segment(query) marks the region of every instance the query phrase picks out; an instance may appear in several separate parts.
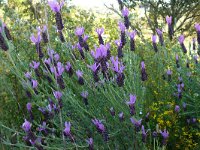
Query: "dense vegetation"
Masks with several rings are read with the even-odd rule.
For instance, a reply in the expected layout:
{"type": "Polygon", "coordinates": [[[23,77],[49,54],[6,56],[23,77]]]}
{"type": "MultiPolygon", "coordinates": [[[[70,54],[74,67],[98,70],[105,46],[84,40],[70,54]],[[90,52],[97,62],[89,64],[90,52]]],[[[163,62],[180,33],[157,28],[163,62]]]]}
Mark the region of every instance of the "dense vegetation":
{"type": "MultiPolygon", "coordinates": [[[[197,22],[189,26],[183,24],[184,30],[182,30],[175,21],[176,15],[165,12],[162,19],[158,19],[155,24],[151,19],[156,18],[156,14],[151,10],[157,6],[156,1],[148,4],[155,7],[147,9],[145,17],[139,18],[137,11],[138,4],[147,7],[148,2],[134,3],[130,1],[118,1],[120,10],[110,7],[108,8],[120,16],[112,14],[100,15],[70,6],[63,2],[50,1],[34,4],[30,1],[10,1],[6,4],[1,4],[3,18],[0,23],[0,44],[1,48],[0,55],[0,129],[0,149],[7,149],[96,149],[185,149],[200,149],[199,142],[200,132],[199,128],[200,96],[200,67],[199,63],[200,49],[200,26],[197,22]],[[179,31],[175,30],[178,25],[179,31]]],[[[190,6],[185,3],[179,3],[185,6],[190,6]]],[[[162,7],[157,8],[161,10],[166,5],[162,7]]],[[[195,15],[195,21],[199,17],[195,15]]],[[[189,15],[193,15],[193,10],[189,15]]],[[[194,8],[199,11],[198,7],[194,8]]]]}

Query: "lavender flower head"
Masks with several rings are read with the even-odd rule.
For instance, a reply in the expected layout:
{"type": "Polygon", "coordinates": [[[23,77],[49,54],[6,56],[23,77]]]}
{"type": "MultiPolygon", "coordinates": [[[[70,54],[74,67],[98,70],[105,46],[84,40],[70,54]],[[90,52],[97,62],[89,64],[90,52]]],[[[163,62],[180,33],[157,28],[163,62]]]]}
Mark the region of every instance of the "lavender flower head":
{"type": "Polygon", "coordinates": [[[142,141],[145,143],[146,142],[147,132],[146,132],[144,127],[143,124],[141,130],[142,128],[142,141]]]}
{"type": "Polygon", "coordinates": [[[61,76],[64,71],[64,68],[61,62],[58,62],[57,65],[57,69],[56,76],[61,76]]]}
{"type": "Polygon", "coordinates": [[[196,23],[195,26],[196,31],[199,32],[200,32],[200,24],[196,23]]]}
{"type": "Polygon", "coordinates": [[[141,63],[141,69],[145,69],[145,64],[143,60],[141,63]]]}
{"type": "Polygon", "coordinates": [[[70,130],[71,132],[71,123],[69,122],[65,122],[65,124],[64,135],[67,136],[71,135],[70,130]]]}
{"type": "Polygon", "coordinates": [[[41,41],[41,35],[39,31],[35,37],[34,34],[31,35],[30,40],[35,44],[42,42],[41,41]]]}
{"type": "Polygon", "coordinates": [[[70,62],[67,62],[66,66],[65,67],[68,72],[72,66],[71,66],[70,62]]]}
{"type": "Polygon", "coordinates": [[[96,31],[98,35],[102,35],[104,32],[104,28],[97,28],[96,31]]]}
{"type": "Polygon", "coordinates": [[[81,94],[82,97],[86,99],[88,96],[88,92],[87,91],[83,91],[81,94]]]}
{"type": "Polygon", "coordinates": [[[24,74],[27,79],[31,79],[32,75],[32,72],[27,72],[24,74]]]}
{"type": "Polygon", "coordinates": [[[138,120],[138,121],[132,118],[130,118],[131,122],[132,122],[136,129],[136,131],[139,131],[142,123],[142,119],[138,120]]]}
{"type": "Polygon", "coordinates": [[[59,91],[54,91],[53,93],[55,98],[59,100],[61,99],[62,95],[63,94],[59,91]]]}
{"type": "Polygon", "coordinates": [[[136,95],[134,95],[130,94],[130,100],[127,102],[126,102],[129,106],[133,106],[135,104],[136,100],[136,95]]]}
{"type": "Polygon", "coordinates": [[[169,68],[167,71],[167,75],[172,75],[172,72],[169,68]]]}
{"type": "Polygon", "coordinates": [[[128,17],[129,13],[129,12],[128,8],[124,7],[122,10],[122,14],[124,17],[128,17]]]}
{"type": "Polygon", "coordinates": [[[162,30],[158,29],[156,29],[156,31],[158,35],[162,35],[163,34],[162,30]]]}
{"type": "Polygon", "coordinates": [[[115,40],[115,44],[119,47],[123,46],[122,45],[121,40],[115,40]]]}
{"type": "Polygon", "coordinates": [[[166,21],[168,25],[171,25],[172,23],[172,16],[166,16],[166,21]]]}
{"type": "Polygon", "coordinates": [[[31,123],[25,119],[25,121],[22,125],[22,127],[25,132],[29,132],[31,128],[31,123]]]}
{"type": "Polygon", "coordinates": [[[164,146],[165,145],[167,144],[167,140],[169,136],[169,132],[165,129],[164,131],[160,131],[161,136],[162,134],[163,140],[162,142],[164,146]]]}
{"type": "Polygon", "coordinates": [[[184,35],[180,35],[178,39],[179,43],[182,44],[183,44],[185,37],[184,39],[184,35]]]}
{"type": "Polygon", "coordinates": [[[122,112],[120,112],[118,116],[119,116],[119,120],[122,121],[124,120],[124,113],[122,112]]]}
{"type": "Polygon", "coordinates": [[[61,1],[60,4],[56,1],[58,0],[49,0],[48,3],[48,4],[53,12],[58,13],[56,12],[60,12],[61,9],[64,4],[64,1],[61,1]]]}
{"type": "Polygon", "coordinates": [[[92,119],[93,124],[94,124],[99,132],[102,133],[105,131],[105,128],[101,121],[97,119],[92,119]]]}
{"type": "Polygon", "coordinates": [[[82,77],[83,75],[83,71],[82,73],[79,69],[77,72],[76,70],[76,74],[78,78],[82,77]]]}
{"type": "Polygon", "coordinates": [[[32,80],[32,85],[33,89],[37,88],[38,84],[37,80],[32,80]]]}
{"type": "Polygon", "coordinates": [[[75,35],[80,36],[82,36],[84,33],[84,28],[82,27],[77,27],[75,31],[75,35]]]}
{"type": "Polygon", "coordinates": [[[125,23],[119,22],[118,24],[120,31],[124,33],[126,29],[125,25],[123,24],[125,23]]]}
{"type": "Polygon", "coordinates": [[[156,43],[157,37],[156,35],[152,35],[152,42],[155,43],[156,43]]]}
{"type": "Polygon", "coordinates": [[[135,39],[135,37],[137,33],[136,29],[135,31],[134,29],[133,31],[129,33],[129,35],[131,39],[135,39]]]}
{"type": "Polygon", "coordinates": [[[89,68],[94,72],[96,72],[98,68],[100,65],[98,64],[97,66],[97,63],[94,63],[94,64],[90,66],[88,65],[89,68]]]}
{"type": "Polygon", "coordinates": [[[29,112],[30,112],[32,108],[32,104],[31,103],[27,103],[26,107],[29,112]]]}
{"type": "Polygon", "coordinates": [[[180,107],[181,106],[177,105],[175,107],[175,112],[178,112],[176,113],[180,112],[180,107]]]}
{"type": "Polygon", "coordinates": [[[88,143],[89,147],[90,150],[93,150],[93,138],[90,138],[85,141],[88,143]]]}
{"type": "Polygon", "coordinates": [[[40,64],[40,62],[32,61],[32,63],[30,63],[30,67],[32,67],[34,69],[38,69],[38,68],[40,64]]]}

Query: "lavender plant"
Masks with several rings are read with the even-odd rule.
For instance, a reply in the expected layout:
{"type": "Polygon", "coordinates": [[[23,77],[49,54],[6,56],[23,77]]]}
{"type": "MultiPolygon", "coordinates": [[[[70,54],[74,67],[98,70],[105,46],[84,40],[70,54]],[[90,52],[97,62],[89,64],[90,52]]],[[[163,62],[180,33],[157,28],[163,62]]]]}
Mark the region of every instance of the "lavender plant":
{"type": "MultiPolygon", "coordinates": [[[[4,29],[0,30],[0,43],[1,47],[9,57],[13,71],[18,77],[23,87],[28,99],[27,106],[27,113],[24,117],[21,128],[24,130],[19,131],[19,137],[24,143],[19,142],[14,146],[34,148],[39,150],[46,149],[125,149],[133,148],[136,149],[166,149],[171,146],[168,143],[173,130],[167,128],[162,126],[158,127],[152,122],[153,114],[149,106],[152,101],[167,101],[173,99],[175,102],[174,110],[178,116],[182,117],[186,116],[188,124],[194,124],[193,129],[197,129],[196,121],[198,117],[199,106],[194,106],[191,104],[199,98],[198,89],[188,86],[193,84],[198,85],[199,81],[198,75],[200,72],[198,61],[197,52],[188,55],[182,54],[188,52],[183,42],[185,38],[181,35],[178,40],[183,51],[183,53],[178,45],[167,45],[168,39],[164,40],[163,33],[158,28],[157,31],[161,45],[157,45],[156,40],[156,35],[152,36],[152,47],[149,39],[144,43],[135,39],[136,31],[132,31],[128,30],[131,23],[128,17],[129,11],[126,7],[122,11],[124,22],[119,22],[119,39],[106,44],[106,40],[101,36],[106,29],[100,28],[95,29],[98,35],[97,40],[99,44],[90,49],[87,40],[91,39],[86,35],[84,27],[78,27],[75,29],[76,41],[68,41],[64,39],[69,35],[63,35],[65,29],[62,19],[62,13],[61,9],[64,9],[64,2],[49,1],[48,4],[55,15],[56,25],[59,35],[60,41],[53,41],[48,33],[53,28],[47,24],[43,29],[36,29],[36,34],[32,34],[30,39],[36,47],[39,58],[35,58],[30,63],[30,67],[17,68],[13,60],[18,58],[12,53],[14,48],[8,33],[8,29],[4,29]],[[185,65],[186,61],[191,55],[195,55],[195,72],[185,65]],[[194,112],[182,112],[187,108],[191,110],[193,107],[197,110],[194,112]],[[188,100],[181,109],[180,102],[188,100]],[[165,77],[166,71],[168,80],[165,77]]],[[[166,18],[169,30],[169,37],[172,41],[173,31],[171,27],[171,17],[166,18]]],[[[7,139],[3,142],[9,145],[7,139]]]]}

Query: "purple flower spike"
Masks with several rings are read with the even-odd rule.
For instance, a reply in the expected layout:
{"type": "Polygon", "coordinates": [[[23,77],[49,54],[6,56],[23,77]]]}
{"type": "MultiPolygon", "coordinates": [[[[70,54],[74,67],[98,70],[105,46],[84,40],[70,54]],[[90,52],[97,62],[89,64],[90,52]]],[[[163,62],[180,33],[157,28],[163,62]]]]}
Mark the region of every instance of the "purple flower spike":
{"type": "Polygon", "coordinates": [[[97,68],[98,69],[100,65],[97,65],[97,63],[94,63],[94,64],[90,66],[88,64],[88,66],[93,72],[97,72],[97,68]]]}
{"type": "Polygon", "coordinates": [[[136,29],[135,31],[134,29],[133,31],[129,33],[129,35],[131,39],[135,39],[135,37],[137,33],[136,29]]]}
{"type": "Polygon", "coordinates": [[[122,14],[124,17],[128,17],[129,13],[129,12],[128,8],[124,7],[122,10],[122,14]]]}
{"type": "Polygon", "coordinates": [[[38,68],[40,64],[40,62],[32,61],[32,63],[30,63],[30,67],[32,67],[34,69],[38,69],[38,68]]]}
{"type": "Polygon", "coordinates": [[[93,138],[90,138],[85,141],[87,142],[89,146],[89,150],[94,150],[93,145],[93,138]]]}
{"type": "Polygon", "coordinates": [[[79,69],[77,72],[76,70],[76,74],[78,78],[79,78],[83,76],[83,74],[79,69]]]}
{"type": "Polygon", "coordinates": [[[200,30],[200,24],[196,23],[195,26],[196,31],[199,32],[200,30]]]}
{"type": "Polygon", "coordinates": [[[179,43],[182,44],[183,44],[185,37],[184,39],[184,35],[180,35],[178,39],[179,43]]]}
{"type": "Polygon", "coordinates": [[[158,29],[156,29],[156,31],[158,35],[162,35],[163,34],[162,30],[158,29]]]}
{"type": "Polygon", "coordinates": [[[50,7],[52,10],[52,11],[56,12],[54,13],[60,12],[60,11],[62,7],[63,3],[60,4],[56,1],[58,0],[49,0],[48,3],[50,7]]]}
{"type": "Polygon", "coordinates": [[[64,71],[64,68],[61,62],[58,62],[57,65],[57,74],[55,75],[60,76],[61,76],[64,71]]]}
{"type": "Polygon", "coordinates": [[[87,91],[83,91],[81,94],[81,95],[83,98],[87,98],[88,96],[88,92],[87,91]]]}
{"type": "Polygon", "coordinates": [[[133,106],[135,104],[136,100],[136,95],[134,95],[130,94],[130,100],[127,102],[126,102],[129,106],[133,106]]]}
{"type": "Polygon", "coordinates": [[[22,125],[22,127],[25,132],[29,132],[31,128],[31,123],[25,119],[25,121],[22,125]]]}
{"type": "Polygon", "coordinates": [[[102,134],[105,130],[105,128],[101,121],[97,119],[92,119],[93,124],[95,125],[98,131],[102,134]]]}
{"type": "Polygon", "coordinates": [[[146,143],[147,132],[145,130],[144,126],[142,124],[142,139],[143,143],[146,143]]]}
{"type": "Polygon", "coordinates": [[[96,31],[98,35],[102,35],[104,32],[104,28],[97,28],[96,31]]]}
{"type": "Polygon", "coordinates": [[[123,46],[122,45],[121,41],[119,40],[115,40],[115,44],[119,47],[123,46]]]}
{"type": "Polygon", "coordinates": [[[181,106],[177,105],[175,107],[175,112],[179,113],[180,111],[180,107],[181,106]]]}
{"type": "Polygon", "coordinates": [[[156,43],[157,37],[156,35],[152,35],[152,42],[155,43],[156,43]]]}
{"type": "Polygon", "coordinates": [[[144,69],[145,69],[145,64],[143,60],[141,63],[141,68],[144,69]]]}
{"type": "Polygon", "coordinates": [[[82,36],[84,33],[84,28],[82,27],[77,27],[75,33],[77,36],[82,36]]]}
{"type": "Polygon", "coordinates": [[[164,131],[160,131],[161,136],[162,134],[163,139],[162,144],[165,145],[167,144],[167,140],[169,136],[169,132],[165,129],[164,131]]]}
{"type": "Polygon", "coordinates": [[[119,119],[121,122],[124,121],[124,113],[122,112],[120,113],[119,113],[118,117],[119,115],[119,119]]]}
{"type": "Polygon", "coordinates": [[[172,23],[172,16],[166,16],[166,21],[168,25],[171,25],[172,23]]]}
{"type": "Polygon", "coordinates": [[[32,85],[33,89],[37,88],[38,84],[37,80],[32,80],[32,85]]]}
{"type": "Polygon", "coordinates": [[[172,75],[172,72],[169,68],[167,71],[167,75],[172,75]]]}
{"type": "Polygon", "coordinates": [[[71,123],[69,122],[65,122],[65,126],[64,133],[65,136],[70,136],[71,134],[71,123]]]}
{"type": "Polygon", "coordinates": [[[26,107],[29,112],[30,112],[32,108],[32,104],[31,103],[27,103],[26,107]]]}
{"type": "Polygon", "coordinates": [[[32,72],[27,72],[24,74],[27,79],[31,79],[32,75],[32,72]]]}
{"type": "Polygon", "coordinates": [[[42,42],[41,41],[41,35],[39,31],[37,35],[38,36],[34,36],[34,34],[31,35],[30,40],[35,44],[42,42]]]}
{"type": "Polygon", "coordinates": [[[125,25],[123,24],[125,23],[119,22],[118,24],[120,31],[124,33],[126,29],[125,25]]]}
{"type": "Polygon", "coordinates": [[[138,120],[138,121],[132,118],[130,118],[131,121],[135,127],[135,128],[137,132],[140,131],[141,126],[142,122],[142,119],[138,120]]]}
{"type": "Polygon", "coordinates": [[[55,98],[58,100],[60,100],[62,96],[62,93],[59,91],[54,91],[53,93],[55,98]]]}

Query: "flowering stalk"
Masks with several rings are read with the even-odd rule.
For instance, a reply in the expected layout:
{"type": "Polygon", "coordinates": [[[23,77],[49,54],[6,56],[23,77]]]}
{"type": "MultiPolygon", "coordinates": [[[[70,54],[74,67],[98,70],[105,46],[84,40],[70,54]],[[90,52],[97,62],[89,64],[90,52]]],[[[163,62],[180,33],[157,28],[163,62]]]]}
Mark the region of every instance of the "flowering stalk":
{"type": "Polygon", "coordinates": [[[32,34],[30,38],[31,41],[35,44],[37,53],[38,53],[39,57],[39,58],[43,58],[44,56],[43,52],[42,51],[41,44],[40,46],[41,38],[41,34],[39,31],[35,37],[33,34],[32,34]]]}
{"type": "Polygon", "coordinates": [[[62,98],[62,92],[58,91],[54,91],[53,93],[56,100],[57,98],[59,106],[61,109],[63,107],[62,98]]]}
{"type": "Polygon", "coordinates": [[[84,85],[83,73],[79,70],[75,72],[77,73],[76,74],[78,78],[78,82],[80,85],[84,85]]]}
{"type": "Polygon", "coordinates": [[[62,17],[60,12],[63,5],[64,5],[64,1],[61,1],[61,3],[58,3],[57,0],[49,0],[48,3],[50,7],[55,14],[55,18],[57,27],[57,29],[61,31],[64,27],[63,23],[62,22],[62,17]]]}
{"type": "Polygon", "coordinates": [[[88,105],[88,101],[87,96],[88,98],[88,92],[87,91],[83,91],[81,94],[82,97],[85,105],[87,106],[88,105]]]}
{"type": "Polygon", "coordinates": [[[104,32],[104,28],[99,28],[97,30],[96,28],[97,35],[98,33],[99,44],[102,45],[100,44],[104,45],[104,41],[103,40],[102,35],[104,32]]]}
{"type": "Polygon", "coordinates": [[[165,129],[164,131],[160,131],[161,136],[162,134],[163,139],[162,144],[165,145],[167,144],[167,140],[169,136],[169,132],[165,129]]]}
{"type": "Polygon", "coordinates": [[[123,72],[125,68],[125,66],[120,62],[119,61],[117,56],[115,60],[114,57],[111,57],[111,61],[113,66],[112,69],[117,75],[116,81],[118,86],[121,87],[124,85],[124,81],[125,77],[123,72]]]}
{"type": "Polygon", "coordinates": [[[135,115],[136,113],[135,109],[136,95],[134,95],[130,94],[130,100],[127,102],[125,103],[128,104],[130,109],[130,113],[131,115],[135,115]]]}
{"type": "Polygon", "coordinates": [[[98,73],[98,69],[99,65],[97,65],[97,63],[92,64],[94,65],[88,66],[92,71],[94,80],[96,82],[100,81],[99,80],[98,73]]]}
{"type": "Polygon", "coordinates": [[[120,123],[121,122],[123,122],[125,118],[124,117],[124,113],[122,112],[120,112],[118,116],[119,116],[120,123]]]}
{"type": "Polygon", "coordinates": [[[118,58],[122,58],[123,56],[122,48],[122,44],[120,40],[116,40],[115,43],[117,45],[118,57],[118,58]]]}
{"type": "Polygon", "coordinates": [[[108,135],[107,131],[105,127],[100,120],[96,119],[92,119],[93,124],[95,125],[98,132],[102,135],[103,135],[104,139],[104,141],[108,141],[109,138],[108,135]]]}
{"type": "Polygon", "coordinates": [[[32,122],[34,118],[33,116],[32,109],[32,104],[31,103],[27,103],[26,107],[28,112],[30,116],[30,121],[32,122]]]}
{"type": "Polygon", "coordinates": [[[142,120],[143,119],[138,120],[138,121],[132,118],[130,118],[131,121],[135,127],[136,131],[139,132],[141,128],[142,120]]]}
{"type": "Polygon", "coordinates": [[[75,142],[75,140],[72,134],[71,133],[71,123],[69,122],[65,122],[65,128],[63,132],[64,136],[69,137],[72,142],[75,142]]]}
{"type": "Polygon", "coordinates": [[[178,39],[179,42],[184,53],[187,53],[187,50],[184,44],[184,38],[185,40],[184,35],[180,35],[178,39]]]}
{"type": "Polygon", "coordinates": [[[166,21],[168,25],[168,34],[171,41],[172,39],[174,34],[174,30],[172,24],[172,16],[166,16],[166,21]]]}
{"type": "Polygon", "coordinates": [[[196,39],[194,37],[192,41],[193,49],[194,50],[196,50],[196,39]]]}
{"type": "Polygon", "coordinates": [[[170,83],[171,80],[172,72],[169,68],[167,71],[168,80],[170,83]]]}
{"type": "Polygon", "coordinates": [[[124,18],[124,24],[127,30],[128,29],[129,29],[130,24],[129,17],[128,19],[129,12],[128,8],[124,7],[122,11],[122,14],[124,18]]]}
{"type": "Polygon", "coordinates": [[[133,31],[129,33],[130,39],[130,49],[131,51],[135,51],[135,37],[137,33],[135,29],[134,31],[133,31]]]}
{"type": "Polygon", "coordinates": [[[175,59],[176,57],[176,64],[177,68],[180,68],[179,61],[179,57],[177,53],[175,59]]]}
{"type": "Polygon", "coordinates": [[[153,47],[155,52],[158,52],[157,44],[156,43],[156,39],[157,39],[156,35],[152,35],[152,39],[153,47]]]}
{"type": "Polygon", "coordinates": [[[146,143],[147,133],[145,130],[144,126],[142,124],[142,142],[145,143],[146,143]]]}
{"type": "Polygon", "coordinates": [[[2,31],[3,31],[0,27],[0,45],[2,50],[7,51],[9,49],[5,39],[4,39],[2,31]]]}
{"type": "Polygon", "coordinates": [[[40,76],[39,68],[40,62],[32,61],[32,63],[30,63],[30,68],[31,66],[34,70],[37,77],[41,77],[40,76]]]}
{"type": "Polygon", "coordinates": [[[141,64],[141,79],[142,81],[146,81],[147,79],[147,75],[144,61],[142,61],[141,64]]]}
{"type": "Polygon", "coordinates": [[[85,59],[85,56],[82,48],[80,44],[81,43],[77,43],[77,47],[80,53],[82,59],[85,59]]]}
{"type": "Polygon", "coordinates": [[[42,39],[44,43],[48,43],[49,39],[48,41],[47,30],[47,26],[45,24],[41,30],[39,26],[38,28],[38,32],[41,32],[42,34],[42,39]]]}
{"type": "Polygon", "coordinates": [[[71,65],[70,62],[67,62],[66,67],[65,65],[66,71],[68,74],[70,78],[72,76],[74,71],[73,70],[71,65]]]}
{"type": "Polygon", "coordinates": [[[65,42],[65,39],[63,34],[61,30],[58,30],[59,37],[61,42],[65,42]]]}
{"type": "Polygon", "coordinates": [[[197,41],[199,46],[200,44],[200,24],[196,23],[198,24],[195,24],[195,28],[197,33],[197,41]]]}
{"type": "Polygon", "coordinates": [[[162,30],[158,29],[156,29],[157,35],[158,33],[159,41],[162,47],[164,44],[163,34],[162,30]]]}
{"type": "Polygon", "coordinates": [[[123,47],[126,43],[126,38],[125,29],[126,29],[125,25],[121,22],[120,21],[118,25],[121,33],[121,39],[122,49],[123,47]]]}
{"type": "Polygon", "coordinates": [[[85,141],[87,142],[89,146],[89,150],[94,150],[93,138],[89,138],[89,139],[85,141]]]}
{"type": "Polygon", "coordinates": [[[12,38],[10,32],[5,23],[3,23],[3,28],[6,36],[8,40],[12,40],[12,38]]]}

